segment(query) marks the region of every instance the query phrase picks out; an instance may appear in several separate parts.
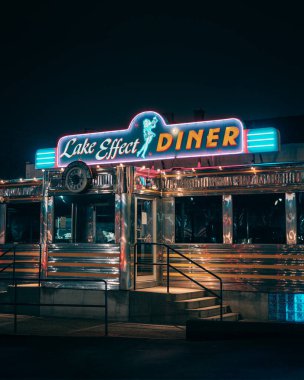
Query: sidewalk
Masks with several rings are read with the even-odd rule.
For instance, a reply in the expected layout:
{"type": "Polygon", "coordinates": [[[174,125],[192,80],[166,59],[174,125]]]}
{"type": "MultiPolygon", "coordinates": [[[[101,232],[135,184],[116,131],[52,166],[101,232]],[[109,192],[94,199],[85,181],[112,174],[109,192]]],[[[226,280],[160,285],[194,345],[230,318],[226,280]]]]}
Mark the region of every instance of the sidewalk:
{"type": "MultiPolygon", "coordinates": [[[[72,318],[44,317],[36,317],[21,315],[17,317],[17,335],[42,336],[89,337],[105,337],[105,332],[103,320],[72,318]]],[[[186,333],[186,326],[161,325],[121,322],[108,323],[108,337],[115,337],[138,338],[159,339],[185,339],[186,333]]],[[[2,314],[0,317],[0,335],[14,335],[14,316],[9,314],[2,314]]]]}

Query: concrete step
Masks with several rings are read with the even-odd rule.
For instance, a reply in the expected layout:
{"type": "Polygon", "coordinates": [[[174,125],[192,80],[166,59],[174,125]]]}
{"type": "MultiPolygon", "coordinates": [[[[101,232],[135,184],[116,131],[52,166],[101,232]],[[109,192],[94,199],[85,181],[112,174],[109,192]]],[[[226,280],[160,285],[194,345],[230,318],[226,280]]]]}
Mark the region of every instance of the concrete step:
{"type": "Polygon", "coordinates": [[[139,289],[135,291],[131,291],[132,293],[136,295],[137,294],[142,293],[144,297],[150,297],[148,296],[155,298],[155,297],[159,298],[160,297],[167,300],[168,301],[177,301],[198,298],[202,298],[206,295],[205,291],[183,288],[175,288],[171,287],[169,293],[167,293],[167,291],[166,287],[158,286],[156,287],[147,288],[143,289],[139,289]]]}
{"type": "MultiPolygon", "coordinates": [[[[190,319],[193,318],[206,318],[215,316],[220,314],[220,305],[215,305],[206,307],[201,308],[191,309],[186,309],[185,311],[190,319]]],[[[228,313],[229,310],[229,306],[227,305],[223,305],[223,314],[228,313]]]]}
{"type": "MultiPolygon", "coordinates": [[[[223,321],[238,321],[239,319],[239,314],[237,313],[226,313],[224,314],[223,315],[223,321]]],[[[217,315],[213,316],[205,318],[199,318],[202,319],[216,321],[220,321],[220,315],[217,315]]]]}
{"type": "Polygon", "coordinates": [[[219,300],[215,297],[201,297],[203,298],[198,298],[188,299],[184,300],[174,301],[175,305],[178,309],[191,309],[216,305],[218,301],[219,300]]]}

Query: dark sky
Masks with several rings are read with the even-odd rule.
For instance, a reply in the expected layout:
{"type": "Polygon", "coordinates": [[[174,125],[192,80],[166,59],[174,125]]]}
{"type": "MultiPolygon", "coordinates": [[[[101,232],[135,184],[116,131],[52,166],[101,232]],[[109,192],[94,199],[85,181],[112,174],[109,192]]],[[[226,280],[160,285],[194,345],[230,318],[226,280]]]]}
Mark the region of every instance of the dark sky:
{"type": "Polygon", "coordinates": [[[176,122],[191,121],[194,108],[204,108],[207,119],[236,116],[244,120],[304,114],[304,55],[303,51],[304,27],[302,12],[288,1],[283,8],[277,2],[265,7],[255,2],[249,5],[245,1],[236,3],[215,1],[210,5],[204,1],[193,3],[184,1],[182,6],[173,3],[142,2],[138,5],[127,1],[125,7],[114,1],[112,7],[103,5],[103,1],[70,2],[66,1],[15,1],[1,6],[0,15],[1,58],[0,83],[1,162],[0,178],[24,176],[25,161],[33,161],[36,148],[55,147],[59,137],[65,134],[94,129],[104,130],[116,128],[126,128],[134,114],[150,108],[161,113],[174,112],[176,122]]]}

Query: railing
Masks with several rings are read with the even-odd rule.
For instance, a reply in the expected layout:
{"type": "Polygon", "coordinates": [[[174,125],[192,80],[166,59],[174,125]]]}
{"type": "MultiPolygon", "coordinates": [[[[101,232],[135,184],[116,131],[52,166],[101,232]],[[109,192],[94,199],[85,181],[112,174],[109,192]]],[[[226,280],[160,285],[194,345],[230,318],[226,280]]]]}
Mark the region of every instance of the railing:
{"type": "Polygon", "coordinates": [[[13,266],[13,277],[15,277],[15,263],[16,249],[16,245],[18,244],[13,244],[13,245],[0,255],[0,259],[5,256],[9,253],[13,251],[13,260],[8,264],[2,268],[0,269],[0,273],[4,271],[12,266],[13,266]]]}
{"type": "MultiPolygon", "coordinates": [[[[0,259],[4,257],[10,253],[11,252],[13,252],[13,257],[11,261],[6,265],[0,269],[0,274],[11,268],[13,269],[13,273],[12,278],[13,282],[15,281],[16,273],[16,264],[18,264],[18,260],[16,260],[16,252],[21,252],[23,251],[18,251],[18,248],[23,246],[21,245],[23,244],[15,243],[13,245],[0,255],[0,259]]],[[[40,287],[41,277],[41,269],[42,251],[42,247],[40,243],[36,244],[34,244],[39,246],[39,252],[38,273],[38,277],[39,285],[40,287]]],[[[26,263],[23,259],[22,264],[26,263]]],[[[32,260],[31,262],[29,261],[28,263],[32,263],[32,260]]],[[[1,277],[1,281],[3,280],[1,277]]],[[[24,245],[28,246],[25,244],[24,244],[24,245]]]]}
{"type": "MultiPolygon", "coordinates": [[[[108,334],[108,295],[107,282],[102,279],[95,280],[89,279],[74,279],[52,278],[51,280],[52,282],[77,281],[77,283],[82,282],[102,282],[104,285],[104,303],[102,304],[95,304],[63,303],[41,303],[39,298],[39,302],[17,302],[17,296],[18,284],[29,282],[32,283],[32,279],[18,278],[15,277],[13,286],[14,286],[14,302],[6,302],[0,303],[1,306],[14,306],[14,333],[17,334],[17,314],[18,316],[17,307],[20,306],[25,306],[48,307],[87,307],[96,308],[100,307],[105,309],[104,319],[105,329],[105,336],[109,335],[108,334]]],[[[46,279],[41,281],[38,288],[40,292],[41,283],[50,281],[46,279]]],[[[4,279],[4,281],[12,281],[9,279],[4,279]]],[[[76,289],[74,288],[69,286],[68,289],[76,289]]]]}
{"type": "Polygon", "coordinates": [[[134,271],[133,276],[134,286],[134,290],[136,290],[137,268],[138,265],[146,266],[147,265],[157,266],[161,266],[165,264],[167,268],[167,277],[166,281],[167,293],[170,293],[170,268],[174,270],[208,292],[213,295],[219,300],[220,304],[220,321],[223,317],[223,286],[222,279],[214,273],[197,263],[180,252],[168,245],[163,243],[143,242],[139,242],[134,244],[134,271]],[[177,268],[170,263],[170,251],[178,255],[197,267],[209,274],[215,278],[219,281],[220,289],[220,295],[205,286],[177,268]],[[153,246],[158,246],[166,248],[166,263],[162,262],[154,263],[148,263],[144,264],[138,262],[138,245],[153,246]]]}

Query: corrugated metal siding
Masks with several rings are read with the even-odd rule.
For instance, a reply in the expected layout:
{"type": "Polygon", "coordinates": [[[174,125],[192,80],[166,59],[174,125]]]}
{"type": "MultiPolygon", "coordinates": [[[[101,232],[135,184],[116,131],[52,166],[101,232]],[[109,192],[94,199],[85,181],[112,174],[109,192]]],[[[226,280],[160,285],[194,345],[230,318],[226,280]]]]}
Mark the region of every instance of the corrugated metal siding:
{"type": "MultiPolygon", "coordinates": [[[[171,246],[202,266],[218,275],[223,281],[225,290],[266,291],[266,292],[287,291],[304,292],[304,245],[205,245],[201,244],[197,245],[181,245],[171,246]]],[[[183,258],[171,253],[170,255],[172,264],[206,286],[214,289],[218,288],[218,282],[208,274],[203,271],[183,258]]],[[[193,286],[190,281],[186,279],[171,268],[170,274],[171,286],[193,286]]],[[[164,266],[163,271],[164,279],[166,279],[166,271],[164,266]]]]}
{"type": "MultiPolygon", "coordinates": [[[[99,286],[97,281],[95,285],[91,280],[95,280],[103,279],[107,281],[109,289],[119,289],[119,274],[120,252],[120,248],[119,244],[64,244],[53,244],[48,246],[48,261],[47,276],[48,280],[55,278],[76,279],[78,278],[82,280],[87,279],[91,281],[86,284],[80,280],[78,286],[87,287],[99,286]]],[[[75,286],[75,281],[72,282],[75,286]]]]}
{"type": "MultiPolygon", "coordinates": [[[[40,245],[25,245],[21,244],[16,246],[16,252],[15,275],[16,277],[21,278],[38,279],[39,275],[40,245]]],[[[13,262],[14,251],[12,250],[0,258],[0,270],[5,267],[9,264],[13,262]]],[[[2,272],[0,272],[0,278],[11,278],[13,274],[13,266],[10,266],[2,272]]],[[[7,250],[12,247],[11,243],[10,245],[2,245],[0,248],[0,256],[7,250]]]]}

